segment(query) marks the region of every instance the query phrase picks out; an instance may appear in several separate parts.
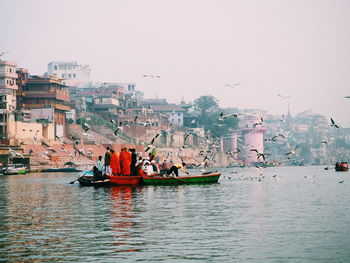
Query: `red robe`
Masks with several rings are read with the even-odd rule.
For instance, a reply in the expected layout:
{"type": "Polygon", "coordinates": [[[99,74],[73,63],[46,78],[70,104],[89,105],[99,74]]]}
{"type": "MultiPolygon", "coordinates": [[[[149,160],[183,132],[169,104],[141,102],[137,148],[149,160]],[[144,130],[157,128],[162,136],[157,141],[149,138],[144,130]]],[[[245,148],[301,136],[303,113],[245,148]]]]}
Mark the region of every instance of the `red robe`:
{"type": "Polygon", "coordinates": [[[121,171],[119,161],[118,153],[116,152],[115,151],[112,155],[110,163],[110,166],[112,170],[112,174],[114,175],[118,174],[119,175],[121,171]]]}
{"type": "Polygon", "coordinates": [[[120,160],[121,172],[124,175],[130,175],[131,171],[130,172],[131,160],[131,153],[127,151],[123,151],[120,153],[119,160],[120,160]]]}

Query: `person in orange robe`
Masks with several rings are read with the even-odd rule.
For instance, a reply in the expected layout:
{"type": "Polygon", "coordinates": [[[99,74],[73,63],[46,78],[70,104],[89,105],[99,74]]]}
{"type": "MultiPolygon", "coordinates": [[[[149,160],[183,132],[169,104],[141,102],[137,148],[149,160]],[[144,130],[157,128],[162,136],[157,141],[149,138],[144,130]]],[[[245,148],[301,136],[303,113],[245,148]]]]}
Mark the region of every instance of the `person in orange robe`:
{"type": "Polygon", "coordinates": [[[110,163],[110,167],[112,171],[112,174],[115,175],[119,175],[121,171],[119,162],[119,158],[118,153],[113,150],[110,150],[110,151],[112,155],[110,163]]]}
{"type": "Polygon", "coordinates": [[[124,175],[130,175],[131,156],[131,153],[126,149],[128,148],[122,148],[122,149],[119,156],[120,157],[119,160],[120,160],[121,172],[124,175]]]}

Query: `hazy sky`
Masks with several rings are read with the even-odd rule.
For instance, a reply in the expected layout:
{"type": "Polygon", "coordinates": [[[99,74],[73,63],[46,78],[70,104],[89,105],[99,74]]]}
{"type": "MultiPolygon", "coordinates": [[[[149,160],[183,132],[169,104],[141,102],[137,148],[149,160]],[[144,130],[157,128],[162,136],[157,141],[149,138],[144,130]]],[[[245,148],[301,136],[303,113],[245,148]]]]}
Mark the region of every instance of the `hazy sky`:
{"type": "Polygon", "coordinates": [[[4,59],[16,61],[20,66],[28,68],[32,74],[41,74],[46,71],[48,62],[52,60],[74,60],[91,66],[93,81],[124,82],[135,82],[138,89],[144,92],[146,97],[165,97],[171,102],[179,102],[182,96],[189,102],[203,95],[214,95],[222,107],[260,108],[272,113],[286,113],[288,101],[293,114],[309,109],[333,118],[344,127],[350,126],[350,101],[342,98],[350,93],[350,1],[346,0],[195,0],[132,0],[90,1],[62,0],[58,1],[36,0],[0,0],[0,22],[2,26],[0,37],[0,51],[11,51],[4,59]],[[162,79],[145,79],[141,74],[160,74],[162,79]],[[234,89],[224,86],[238,81],[243,83],[234,89]],[[288,100],[281,99],[277,94],[293,96],[288,100]]]}

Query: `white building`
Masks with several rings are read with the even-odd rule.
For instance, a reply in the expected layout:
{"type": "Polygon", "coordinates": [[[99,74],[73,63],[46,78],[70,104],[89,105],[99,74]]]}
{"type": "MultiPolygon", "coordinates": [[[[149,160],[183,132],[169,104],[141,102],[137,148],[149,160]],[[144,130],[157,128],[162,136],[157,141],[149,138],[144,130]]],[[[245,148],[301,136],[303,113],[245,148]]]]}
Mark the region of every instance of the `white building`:
{"type": "Polygon", "coordinates": [[[65,80],[63,81],[66,86],[72,86],[76,87],[80,83],[85,83],[90,81],[90,70],[91,72],[89,65],[81,65],[79,64],[75,61],[65,61],[61,62],[57,61],[53,61],[48,64],[48,74],[51,74],[63,79],[65,80]]]}

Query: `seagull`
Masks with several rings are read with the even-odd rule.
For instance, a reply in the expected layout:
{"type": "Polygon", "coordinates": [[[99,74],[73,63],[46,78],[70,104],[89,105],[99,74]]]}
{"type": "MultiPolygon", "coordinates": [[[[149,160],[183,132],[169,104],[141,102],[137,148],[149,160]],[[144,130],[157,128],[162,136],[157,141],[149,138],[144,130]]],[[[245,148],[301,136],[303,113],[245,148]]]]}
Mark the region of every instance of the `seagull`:
{"type": "Polygon", "coordinates": [[[0,55],[1,56],[5,55],[6,54],[11,52],[1,52],[0,55]]]}
{"type": "Polygon", "coordinates": [[[343,98],[350,99],[350,96],[346,96],[343,98]]]}
{"type": "Polygon", "coordinates": [[[286,155],[296,155],[296,152],[299,146],[298,145],[294,148],[295,149],[290,151],[286,153],[284,154],[286,155]]]}
{"type": "Polygon", "coordinates": [[[258,160],[261,156],[265,162],[266,159],[265,156],[271,155],[267,153],[263,154],[264,153],[259,153],[257,149],[252,149],[249,151],[253,151],[257,153],[257,158],[258,160]]]}
{"type": "Polygon", "coordinates": [[[89,131],[91,128],[87,123],[83,123],[83,128],[85,132],[89,131]]]}
{"type": "Polygon", "coordinates": [[[261,116],[260,118],[260,122],[252,124],[254,125],[252,126],[261,125],[264,123],[264,120],[261,116]]]}
{"type": "Polygon", "coordinates": [[[196,121],[194,118],[191,122],[191,124],[194,124],[196,121]]]}
{"type": "Polygon", "coordinates": [[[153,145],[148,145],[145,150],[145,152],[149,151],[150,149],[154,149],[157,148],[153,145]]]}
{"type": "Polygon", "coordinates": [[[237,82],[233,84],[225,84],[225,86],[232,88],[234,88],[240,85],[241,84],[243,83],[239,81],[240,82],[237,82]]]}
{"type": "Polygon", "coordinates": [[[151,143],[151,145],[153,145],[156,138],[158,138],[160,135],[160,133],[158,133],[152,138],[151,143]]]}
{"type": "Polygon", "coordinates": [[[324,144],[328,144],[328,142],[326,141],[322,141],[319,143],[324,144]]]}
{"type": "Polygon", "coordinates": [[[344,180],[340,181],[337,183],[344,183],[344,180]]]}
{"type": "Polygon", "coordinates": [[[339,125],[336,124],[332,118],[331,119],[331,125],[330,126],[332,127],[339,128],[339,125]]]}
{"type": "Polygon", "coordinates": [[[284,99],[290,98],[291,96],[292,95],[284,96],[280,94],[278,94],[278,96],[284,99]]]}
{"type": "Polygon", "coordinates": [[[135,124],[138,118],[138,115],[137,114],[134,118],[134,119],[135,124]]]}

